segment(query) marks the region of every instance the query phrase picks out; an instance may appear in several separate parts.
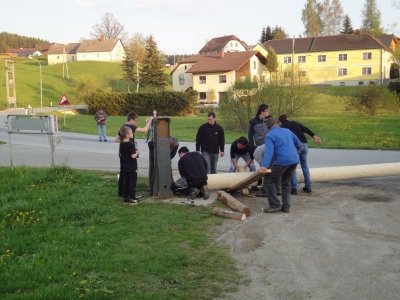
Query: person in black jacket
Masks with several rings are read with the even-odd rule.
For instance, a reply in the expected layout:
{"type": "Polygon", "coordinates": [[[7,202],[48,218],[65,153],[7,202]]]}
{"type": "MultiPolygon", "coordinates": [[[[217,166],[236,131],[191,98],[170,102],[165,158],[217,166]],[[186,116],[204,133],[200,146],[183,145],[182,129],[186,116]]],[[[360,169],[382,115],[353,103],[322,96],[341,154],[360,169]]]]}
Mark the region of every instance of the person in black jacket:
{"type": "MultiPolygon", "coordinates": [[[[282,123],[280,127],[289,129],[291,131],[296,135],[303,145],[302,149],[299,154],[301,168],[303,173],[305,186],[302,190],[307,193],[312,193],[311,183],[311,179],[309,169],[307,162],[308,150],[307,139],[305,133],[312,137],[315,143],[320,144],[321,140],[317,135],[308,128],[297,122],[293,121],[289,121],[287,115],[284,114],[279,117],[279,121],[282,123]]],[[[298,184],[297,175],[294,171],[291,178],[291,194],[296,196],[297,192],[297,188],[298,184]]]]}
{"type": "Polygon", "coordinates": [[[230,151],[231,161],[230,172],[234,172],[237,171],[238,167],[238,162],[239,158],[242,158],[246,164],[246,169],[247,167],[249,168],[251,172],[255,172],[256,170],[254,163],[254,158],[253,154],[255,149],[254,145],[250,144],[246,138],[242,136],[236,140],[231,144],[230,151]]]}
{"type": "Polygon", "coordinates": [[[256,146],[256,147],[264,144],[266,135],[268,133],[268,129],[266,124],[266,120],[270,117],[269,112],[269,106],[266,104],[262,104],[258,106],[258,107],[256,115],[249,123],[248,134],[248,139],[249,143],[250,143],[256,146]]]}
{"type": "Polygon", "coordinates": [[[178,154],[180,158],[178,164],[178,169],[181,177],[185,179],[187,185],[189,198],[194,199],[201,194],[205,200],[209,198],[210,194],[207,185],[208,176],[207,175],[207,162],[201,154],[197,152],[189,152],[187,147],[183,146],[178,150],[178,154]]]}
{"type": "Polygon", "coordinates": [[[207,116],[208,116],[208,122],[200,126],[197,133],[196,138],[196,151],[201,152],[207,163],[207,174],[216,174],[216,171],[218,159],[219,156],[222,157],[224,156],[224,148],[225,144],[224,131],[220,125],[216,123],[216,117],[214,112],[209,112],[207,116]]]}

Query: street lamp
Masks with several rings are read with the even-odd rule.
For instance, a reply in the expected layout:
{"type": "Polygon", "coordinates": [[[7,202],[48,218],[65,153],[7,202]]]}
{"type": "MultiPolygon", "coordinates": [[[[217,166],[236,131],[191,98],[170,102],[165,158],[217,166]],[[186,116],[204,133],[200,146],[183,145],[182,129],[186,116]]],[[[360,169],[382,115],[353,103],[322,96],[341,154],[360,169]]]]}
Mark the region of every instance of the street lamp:
{"type": "MultiPolygon", "coordinates": [[[[40,109],[42,113],[43,110],[43,93],[42,76],[42,66],[40,61],[39,60],[35,60],[38,62],[39,66],[40,83],[40,109]]],[[[33,59],[30,55],[29,58],[29,59],[33,59]]]]}

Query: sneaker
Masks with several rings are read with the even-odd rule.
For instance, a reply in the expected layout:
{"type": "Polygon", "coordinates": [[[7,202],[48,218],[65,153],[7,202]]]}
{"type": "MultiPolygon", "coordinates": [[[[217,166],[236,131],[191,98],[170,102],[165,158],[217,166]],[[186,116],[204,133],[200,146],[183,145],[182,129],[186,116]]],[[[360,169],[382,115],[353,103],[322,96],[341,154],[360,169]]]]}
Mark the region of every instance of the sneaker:
{"type": "Polygon", "coordinates": [[[297,189],[291,189],[291,195],[297,195],[298,194],[297,189]]]}
{"type": "Polygon", "coordinates": [[[261,190],[262,191],[260,191],[256,193],[255,194],[256,197],[267,197],[267,193],[266,193],[261,190]]]}
{"type": "Polygon", "coordinates": [[[252,186],[251,189],[251,191],[253,191],[257,192],[258,191],[258,187],[256,186],[252,186]]]}
{"type": "Polygon", "coordinates": [[[201,189],[201,192],[203,195],[204,200],[206,200],[210,197],[210,193],[207,185],[203,185],[201,189]]]}
{"type": "Polygon", "coordinates": [[[303,190],[305,193],[311,193],[312,191],[310,188],[304,187],[303,190]]]}
{"type": "Polygon", "coordinates": [[[144,196],[140,194],[135,194],[135,199],[137,199],[137,200],[142,198],[144,196]]]}
{"type": "Polygon", "coordinates": [[[264,208],[262,209],[264,213],[273,213],[281,211],[281,208],[279,207],[275,208],[264,208]]]}
{"type": "Polygon", "coordinates": [[[123,201],[125,204],[134,205],[139,203],[137,199],[124,199],[124,201],[123,201]]]}
{"type": "Polygon", "coordinates": [[[189,196],[188,194],[189,199],[193,200],[196,199],[197,195],[198,195],[199,191],[197,188],[193,188],[189,193],[189,196]]]}

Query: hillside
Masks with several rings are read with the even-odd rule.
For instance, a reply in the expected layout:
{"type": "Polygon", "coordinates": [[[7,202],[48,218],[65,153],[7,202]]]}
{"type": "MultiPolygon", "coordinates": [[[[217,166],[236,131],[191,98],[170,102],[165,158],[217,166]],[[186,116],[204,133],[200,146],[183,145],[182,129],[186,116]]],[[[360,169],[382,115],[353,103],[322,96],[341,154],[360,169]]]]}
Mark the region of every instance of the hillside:
{"type": "MultiPolygon", "coordinates": [[[[69,75],[69,79],[63,78],[63,65],[61,64],[48,66],[46,60],[39,60],[42,66],[43,106],[56,106],[61,95],[66,94],[72,104],[79,104],[83,102],[76,96],[77,90],[83,83],[99,90],[106,91],[124,91],[126,84],[121,80],[123,76],[120,64],[101,62],[74,62],[68,63],[69,75]]],[[[26,59],[17,59],[15,65],[17,105],[19,107],[26,107],[30,105],[35,108],[40,106],[40,70],[38,61],[26,59]]],[[[0,72],[0,109],[7,107],[5,80],[5,72],[0,72]]],[[[4,66],[4,61],[0,61],[0,64],[4,66]]]]}

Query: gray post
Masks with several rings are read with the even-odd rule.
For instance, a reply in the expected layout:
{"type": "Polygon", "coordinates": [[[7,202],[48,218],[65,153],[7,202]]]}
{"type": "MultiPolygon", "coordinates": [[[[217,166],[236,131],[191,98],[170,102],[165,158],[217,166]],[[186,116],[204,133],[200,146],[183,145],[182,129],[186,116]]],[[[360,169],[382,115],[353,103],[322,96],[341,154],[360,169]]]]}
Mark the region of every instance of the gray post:
{"type": "Polygon", "coordinates": [[[157,117],[154,122],[154,139],[154,159],[155,163],[154,170],[154,178],[153,195],[154,197],[167,198],[172,197],[171,185],[172,183],[172,175],[170,153],[170,117],[157,117]]]}

